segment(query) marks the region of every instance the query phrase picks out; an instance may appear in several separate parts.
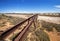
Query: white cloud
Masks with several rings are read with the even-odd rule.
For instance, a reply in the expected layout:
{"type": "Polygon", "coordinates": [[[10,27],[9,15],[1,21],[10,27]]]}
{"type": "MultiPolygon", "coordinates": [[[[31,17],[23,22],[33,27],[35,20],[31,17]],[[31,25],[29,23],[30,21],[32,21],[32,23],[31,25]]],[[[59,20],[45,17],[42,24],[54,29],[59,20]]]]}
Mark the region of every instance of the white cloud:
{"type": "Polygon", "coordinates": [[[60,5],[57,5],[53,6],[60,9],[60,5]]]}

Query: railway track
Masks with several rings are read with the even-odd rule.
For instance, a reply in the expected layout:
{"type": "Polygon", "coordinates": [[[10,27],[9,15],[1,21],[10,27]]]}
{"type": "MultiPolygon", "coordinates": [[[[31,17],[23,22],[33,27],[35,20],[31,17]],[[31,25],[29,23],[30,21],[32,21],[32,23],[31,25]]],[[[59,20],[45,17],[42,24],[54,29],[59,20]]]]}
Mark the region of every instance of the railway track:
{"type": "Polygon", "coordinates": [[[0,35],[0,41],[5,41],[5,37],[6,38],[18,28],[19,28],[19,26],[23,25],[26,21],[27,23],[26,27],[25,25],[24,28],[15,36],[17,37],[14,37],[12,41],[21,41],[21,40],[28,29],[32,24],[33,23],[34,23],[34,27],[36,27],[35,22],[37,22],[37,19],[38,15],[36,15],[38,14],[34,15],[20,23],[19,23],[10,29],[6,31],[0,35]]]}

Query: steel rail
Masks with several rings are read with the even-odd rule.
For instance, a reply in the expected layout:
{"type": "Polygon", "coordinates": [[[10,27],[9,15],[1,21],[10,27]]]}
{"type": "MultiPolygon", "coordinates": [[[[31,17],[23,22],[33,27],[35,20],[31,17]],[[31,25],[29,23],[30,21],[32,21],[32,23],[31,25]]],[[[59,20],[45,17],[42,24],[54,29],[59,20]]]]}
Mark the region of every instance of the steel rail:
{"type": "Polygon", "coordinates": [[[19,35],[18,33],[17,36],[13,38],[13,41],[22,41],[20,40],[24,37],[23,36],[27,30],[31,25],[33,22],[32,20],[31,22],[22,29],[20,33],[19,31],[19,35]]]}

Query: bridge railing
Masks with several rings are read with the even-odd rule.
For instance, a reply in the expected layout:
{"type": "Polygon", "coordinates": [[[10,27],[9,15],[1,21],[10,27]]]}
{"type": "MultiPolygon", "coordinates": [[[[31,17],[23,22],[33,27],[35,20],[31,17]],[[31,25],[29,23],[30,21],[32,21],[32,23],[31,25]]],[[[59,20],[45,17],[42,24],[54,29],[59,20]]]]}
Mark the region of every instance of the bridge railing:
{"type": "Polygon", "coordinates": [[[13,41],[21,41],[21,38],[23,38],[23,36],[27,30],[32,24],[33,22],[34,24],[35,29],[36,28],[36,24],[38,15],[36,14],[31,17],[25,20],[20,23],[19,23],[10,29],[6,31],[0,35],[0,40],[2,41],[3,40],[4,41],[5,39],[6,38],[18,28],[22,25],[27,22],[27,23],[24,27],[16,36],[16,37],[13,38],[13,41]]]}

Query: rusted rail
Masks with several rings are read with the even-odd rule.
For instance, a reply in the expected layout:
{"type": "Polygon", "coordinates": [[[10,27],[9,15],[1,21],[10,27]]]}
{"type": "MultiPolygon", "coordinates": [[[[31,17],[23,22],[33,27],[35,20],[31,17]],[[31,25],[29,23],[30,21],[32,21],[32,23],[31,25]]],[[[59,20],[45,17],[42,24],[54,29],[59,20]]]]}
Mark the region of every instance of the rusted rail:
{"type": "MultiPolygon", "coordinates": [[[[20,27],[18,26],[20,26],[26,22],[28,22],[26,26],[20,31],[22,32],[20,32],[16,35],[17,36],[13,38],[13,41],[22,41],[20,40],[24,34],[34,21],[35,22],[38,21],[37,20],[37,16],[39,15],[35,14],[37,15],[34,15],[31,17],[23,21],[24,22],[19,23],[10,29],[6,31],[0,35],[0,40],[3,40],[12,33],[18,28],[20,27]]],[[[34,25],[36,28],[35,23],[34,24],[34,25]]]]}

